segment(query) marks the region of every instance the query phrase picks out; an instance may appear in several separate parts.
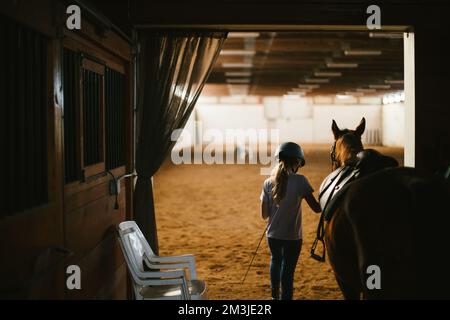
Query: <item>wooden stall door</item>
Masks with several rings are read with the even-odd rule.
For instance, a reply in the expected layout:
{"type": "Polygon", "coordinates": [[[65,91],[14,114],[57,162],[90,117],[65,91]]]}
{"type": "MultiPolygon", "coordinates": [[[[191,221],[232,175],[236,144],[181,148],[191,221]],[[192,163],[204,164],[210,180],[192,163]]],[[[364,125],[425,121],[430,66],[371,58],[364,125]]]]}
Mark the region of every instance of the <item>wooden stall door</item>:
{"type": "Polygon", "coordinates": [[[0,73],[1,124],[4,141],[2,157],[6,164],[6,187],[1,198],[0,231],[1,238],[0,245],[0,299],[59,299],[64,297],[65,271],[63,265],[70,252],[64,249],[63,228],[61,145],[61,110],[58,97],[58,71],[59,48],[58,41],[19,23],[13,19],[2,18],[0,29],[2,36],[9,43],[0,50],[0,58],[6,69],[0,73]]]}

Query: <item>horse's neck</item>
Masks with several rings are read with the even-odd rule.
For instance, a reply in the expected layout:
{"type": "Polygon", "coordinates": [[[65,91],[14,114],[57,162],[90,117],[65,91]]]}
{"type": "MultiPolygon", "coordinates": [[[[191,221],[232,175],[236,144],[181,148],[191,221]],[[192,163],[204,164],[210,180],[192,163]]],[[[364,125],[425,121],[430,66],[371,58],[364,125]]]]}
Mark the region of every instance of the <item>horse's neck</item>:
{"type": "Polygon", "coordinates": [[[358,161],[358,159],[357,155],[359,152],[357,153],[353,153],[349,155],[346,159],[341,160],[341,166],[348,166],[354,164],[358,161]]]}

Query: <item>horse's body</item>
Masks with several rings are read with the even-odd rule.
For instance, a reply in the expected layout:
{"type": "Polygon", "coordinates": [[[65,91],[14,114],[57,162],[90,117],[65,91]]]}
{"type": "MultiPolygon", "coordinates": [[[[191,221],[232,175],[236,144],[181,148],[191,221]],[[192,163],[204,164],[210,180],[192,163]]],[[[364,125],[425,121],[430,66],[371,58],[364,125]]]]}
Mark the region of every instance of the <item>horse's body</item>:
{"type": "Polygon", "coordinates": [[[338,283],[346,299],[358,299],[362,297],[368,299],[450,298],[450,214],[449,209],[450,193],[443,179],[412,168],[395,168],[380,171],[358,179],[351,184],[326,226],[325,235],[328,256],[338,283]],[[371,274],[367,268],[372,265],[379,266],[381,273],[381,289],[369,289],[366,283],[371,274]]]}

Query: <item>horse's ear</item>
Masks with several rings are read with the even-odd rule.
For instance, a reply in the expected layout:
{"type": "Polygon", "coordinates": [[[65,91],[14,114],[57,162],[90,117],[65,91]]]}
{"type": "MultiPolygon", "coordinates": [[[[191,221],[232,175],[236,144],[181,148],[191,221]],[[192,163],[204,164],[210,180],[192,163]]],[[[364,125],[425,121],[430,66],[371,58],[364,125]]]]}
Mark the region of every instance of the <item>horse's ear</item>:
{"type": "Polygon", "coordinates": [[[360,136],[362,136],[365,130],[366,125],[366,121],[363,117],[360,123],[354,132],[360,136]]]}
{"type": "Polygon", "coordinates": [[[336,140],[341,136],[341,131],[338,126],[335,120],[333,120],[332,123],[332,129],[334,136],[336,140]]]}

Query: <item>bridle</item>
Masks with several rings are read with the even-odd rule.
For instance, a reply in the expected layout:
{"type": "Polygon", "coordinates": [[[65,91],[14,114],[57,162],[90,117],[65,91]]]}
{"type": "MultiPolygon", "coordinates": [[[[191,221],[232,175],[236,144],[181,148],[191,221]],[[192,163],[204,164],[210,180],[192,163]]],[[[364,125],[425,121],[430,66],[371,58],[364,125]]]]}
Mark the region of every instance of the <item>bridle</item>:
{"type": "Polygon", "coordinates": [[[334,171],[338,166],[339,168],[339,162],[337,158],[336,151],[336,149],[337,141],[335,141],[332,146],[331,149],[330,155],[331,163],[331,171],[334,171]]]}
{"type": "MultiPolygon", "coordinates": [[[[324,223],[325,221],[325,217],[324,212],[322,212],[320,218],[319,224],[317,230],[316,238],[311,249],[311,257],[315,260],[321,262],[325,262],[326,251],[326,247],[324,239],[325,231],[324,223]],[[320,241],[322,245],[323,250],[321,255],[316,254],[316,250],[320,241]]],[[[331,170],[332,172],[339,167],[339,162],[336,155],[336,140],[331,148],[330,156],[331,162],[331,170]]]]}

